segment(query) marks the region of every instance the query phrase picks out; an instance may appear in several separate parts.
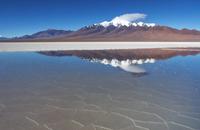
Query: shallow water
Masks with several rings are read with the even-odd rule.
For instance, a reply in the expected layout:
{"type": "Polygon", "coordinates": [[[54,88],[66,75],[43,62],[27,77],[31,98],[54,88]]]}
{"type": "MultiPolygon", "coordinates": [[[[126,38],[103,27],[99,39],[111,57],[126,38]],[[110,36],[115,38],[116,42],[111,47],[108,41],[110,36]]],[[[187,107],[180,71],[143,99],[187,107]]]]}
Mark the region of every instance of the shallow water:
{"type": "Polygon", "coordinates": [[[142,59],[142,63],[138,62],[138,57],[132,57],[137,61],[131,62],[123,59],[125,62],[118,61],[118,66],[111,64],[112,59],[118,59],[113,57],[106,62],[102,62],[106,57],[96,59],[94,55],[90,58],[82,56],[69,56],[45,55],[40,53],[30,52],[19,52],[15,53],[0,53],[0,129],[3,130],[199,130],[200,128],[200,68],[200,55],[175,56],[160,59],[152,58],[154,62],[144,62],[148,59],[142,59]]]}

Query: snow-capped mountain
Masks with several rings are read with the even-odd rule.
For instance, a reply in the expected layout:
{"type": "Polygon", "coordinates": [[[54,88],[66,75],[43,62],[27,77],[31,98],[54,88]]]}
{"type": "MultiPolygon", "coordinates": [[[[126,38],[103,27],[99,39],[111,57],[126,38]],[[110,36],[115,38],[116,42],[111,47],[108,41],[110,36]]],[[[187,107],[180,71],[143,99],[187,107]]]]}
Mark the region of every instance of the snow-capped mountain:
{"type": "Polygon", "coordinates": [[[137,14],[125,14],[114,18],[109,21],[106,21],[91,25],[83,27],[75,31],[55,30],[48,30],[39,32],[32,35],[28,35],[21,37],[17,38],[9,39],[9,41],[160,41],[200,41],[200,31],[187,29],[177,29],[166,26],[162,26],[158,24],[152,23],[147,23],[143,22],[146,16],[145,14],[141,14],[135,13],[137,14]]]}

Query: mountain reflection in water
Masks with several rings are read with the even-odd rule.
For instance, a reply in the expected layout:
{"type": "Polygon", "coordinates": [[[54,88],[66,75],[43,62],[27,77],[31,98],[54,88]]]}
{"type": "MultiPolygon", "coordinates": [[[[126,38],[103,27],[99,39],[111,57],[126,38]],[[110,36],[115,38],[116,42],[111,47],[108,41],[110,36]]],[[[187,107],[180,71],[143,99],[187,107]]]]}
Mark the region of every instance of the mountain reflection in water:
{"type": "Polygon", "coordinates": [[[109,65],[115,68],[119,68],[124,71],[128,72],[136,76],[143,76],[147,74],[148,73],[145,69],[140,66],[143,64],[152,64],[156,62],[156,60],[162,60],[170,58],[176,56],[181,56],[194,55],[199,53],[200,51],[199,49],[195,49],[189,48],[191,49],[186,49],[182,48],[184,49],[147,49],[127,50],[109,50],[89,51],[57,51],[41,52],[39,53],[51,56],[76,56],[89,61],[93,63],[98,63],[106,65],[109,65]]]}

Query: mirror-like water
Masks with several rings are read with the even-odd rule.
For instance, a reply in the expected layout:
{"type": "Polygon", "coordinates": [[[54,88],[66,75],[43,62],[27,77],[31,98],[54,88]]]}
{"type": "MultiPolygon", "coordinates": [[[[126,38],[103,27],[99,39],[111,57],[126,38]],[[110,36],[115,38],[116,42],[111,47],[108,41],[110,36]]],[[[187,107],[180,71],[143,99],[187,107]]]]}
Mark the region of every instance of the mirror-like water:
{"type": "Polygon", "coordinates": [[[145,51],[146,54],[134,50],[130,51],[118,51],[114,52],[110,51],[80,52],[60,52],[22,53],[0,53],[0,129],[3,130],[199,130],[200,128],[200,68],[200,56],[197,51],[185,51],[178,53],[164,50],[154,54],[155,51],[145,51]]]}

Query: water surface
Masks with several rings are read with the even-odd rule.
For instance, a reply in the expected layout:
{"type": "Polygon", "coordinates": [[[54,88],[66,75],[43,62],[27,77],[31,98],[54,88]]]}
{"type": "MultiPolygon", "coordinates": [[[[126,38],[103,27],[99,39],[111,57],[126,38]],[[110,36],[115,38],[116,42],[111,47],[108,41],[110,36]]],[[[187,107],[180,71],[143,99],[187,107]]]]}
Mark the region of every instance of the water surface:
{"type": "Polygon", "coordinates": [[[136,51],[104,51],[55,52],[42,52],[38,53],[34,52],[0,53],[0,129],[3,130],[200,130],[200,72],[199,68],[200,64],[200,56],[197,51],[180,51],[176,53],[169,51],[164,51],[154,54],[155,50],[145,51],[146,54],[136,51]]]}

